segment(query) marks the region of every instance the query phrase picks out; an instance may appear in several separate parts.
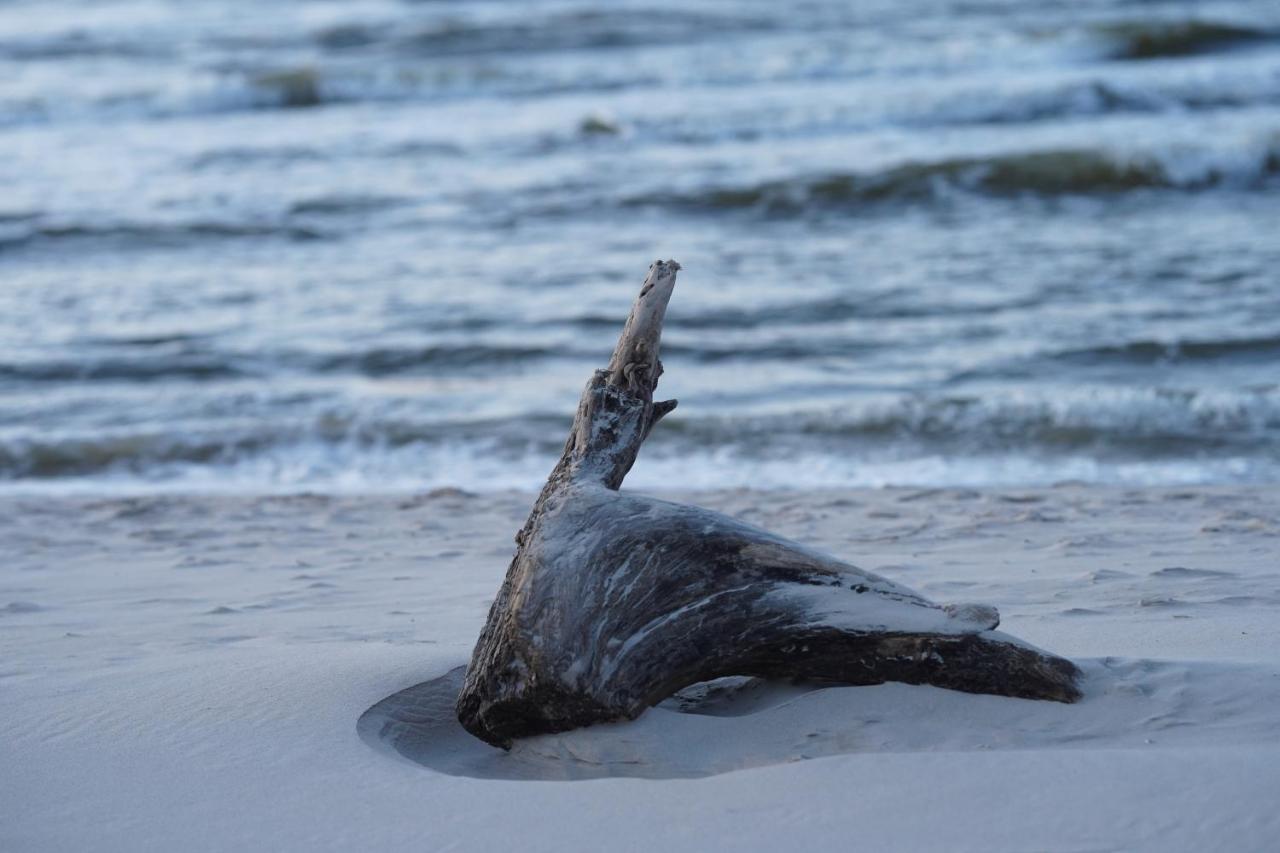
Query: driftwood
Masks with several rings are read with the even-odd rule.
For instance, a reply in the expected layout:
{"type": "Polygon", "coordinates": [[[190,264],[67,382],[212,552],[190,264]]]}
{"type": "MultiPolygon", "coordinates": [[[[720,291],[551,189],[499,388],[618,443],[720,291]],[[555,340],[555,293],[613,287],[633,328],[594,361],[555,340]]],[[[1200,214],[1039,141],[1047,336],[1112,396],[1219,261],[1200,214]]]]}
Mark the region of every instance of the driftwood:
{"type": "Polygon", "coordinates": [[[673,260],[653,263],[607,368],[594,373],[582,396],[566,447],[516,539],[518,548],[476,646],[457,704],[458,719],[469,732],[494,745],[508,747],[515,738],[637,716],[645,709],[688,685],[730,675],[825,680],[861,685],[898,681],[974,692],[1070,702],[1079,698],[1076,666],[996,631],[996,609],[981,605],[940,606],[898,584],[758,528],[706,509],[618,492],[645,438],[676,401],[652,401],[662,368],[658,349],[666,308],[680,268],[673,260]]]}

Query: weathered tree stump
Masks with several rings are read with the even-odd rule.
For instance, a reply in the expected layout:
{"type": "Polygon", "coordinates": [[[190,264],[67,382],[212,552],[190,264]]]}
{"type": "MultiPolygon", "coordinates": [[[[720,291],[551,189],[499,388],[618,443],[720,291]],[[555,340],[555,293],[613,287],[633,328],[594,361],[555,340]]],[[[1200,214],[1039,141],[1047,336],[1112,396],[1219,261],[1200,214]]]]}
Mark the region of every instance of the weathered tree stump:
{"type": "Polygon", "coordinates": [[[1079,698],[1076,666],[996,631],[997,610],[983,605],[939,606],[905,587],[774,534],[708,510],[618,491],[649,431],[677,403],[652,401],[662,366],[658,358],[661,329],[680,265],[658,260],[650,269],[607,368],[594,373],[582,396],[566,447],[516,539],[518,547],[476,646],[456,707],[465,729],[491,744],[508,748],[515,738],[638,716],[645,709],[687,685],[729,675],[826,680],[861,685],[895,681],[1026,698],[1072,702],[1079,698]]]}

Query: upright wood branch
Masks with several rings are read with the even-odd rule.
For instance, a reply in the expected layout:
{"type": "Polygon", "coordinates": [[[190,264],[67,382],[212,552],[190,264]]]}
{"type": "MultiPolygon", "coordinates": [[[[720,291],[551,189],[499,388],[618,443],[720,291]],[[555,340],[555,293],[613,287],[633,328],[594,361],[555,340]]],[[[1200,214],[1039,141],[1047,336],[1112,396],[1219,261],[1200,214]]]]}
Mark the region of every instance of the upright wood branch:
{"type": "Polygon", "coordinates": [[[901,681],[985,693],[1069,702],[1079,698],[1076,666],[993,630],[999,622],[995,608],[972,604],[941,607],[905,587],[774,534],[702,508],[617,492],[654,424],[676,406],[675,400],[655,403],[652,397],[662,370],[659,353],[662,328],[679,267],[673,260],[652,264],[607,367],[596,371],[586,386],[565,448],[517,538],[517,550],[476,646],[457,705],[459,720],[475,736],[504,748],[515,738],[633,717],[684,686],[722,676],[799,677],[862,684],[901,681]]]}
{"type": "Polygon", "coordinates": [[[639,395],[651,398],[661,372],[659,353],[661,335],[667,307],[673,291],[680,265],[674,261],[659,261],[652,264],[643,286],[632,308],[608,366],[610,384],[627,389],[639,395]]]}

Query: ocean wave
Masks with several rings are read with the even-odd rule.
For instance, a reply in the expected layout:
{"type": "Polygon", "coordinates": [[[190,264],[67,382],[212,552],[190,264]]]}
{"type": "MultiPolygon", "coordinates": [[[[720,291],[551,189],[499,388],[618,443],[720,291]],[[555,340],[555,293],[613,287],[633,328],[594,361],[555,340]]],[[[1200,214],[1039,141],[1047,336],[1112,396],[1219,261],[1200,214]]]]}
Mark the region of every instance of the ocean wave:
{"type": "Polygon", "coordinates": [[[304,162],[322,162],[333,156],[317,148],[300,145],[256,146],[236,145],[208,151],[192,157],[189,161],[190,167],[195,170],[228,166],[241,166],[249,163],[275,165],[287,165],[304,162]]]}
{"type": "Polygon", "coordinates": [[[40,212],[0,213],[0,253],[45,245],[103,245],[113,250],[178,247],[230,240],[269,240],[296,243],[335,239],[341,232],[329,229],[330,221],[339,217],[366,216],[410,204],[414,201],[407,196],[385,194],[332,192],[302,197],[291,203],[274,217],[248,216],[242,218],[139,221],[92,221],[60,220],[40,212]]]}
{"type": "Polygon", "coordinates": [[[1232,450],[1249,451],[1280,445],[1280,394],[1275,389],[1246,392],[1217,392],[1189,390],[1131,390],[1074,387],[1055,394],[1002,392],[989,395],[913,395],[818,412],[797,412],[776,416],[693,419],[676,419],[663,429],[695,445],[731,444],[767,453],[770,446],[787,446],[783,435],[817,449],[839,443],[854,449],[903,445],[940,452],[1061,452],[1085,450],[1136,457],[1232,450]]]}
{"type": "MultiPolygon", "coordinates": [[[[980,301],[969,295],[967,303],[958,299],[924,302],[916,289],[902,288],[886,292],[765,303],[746,307],[737,305],[687,309],[666,321],[666,328],[673,330],[732,330],[801,325],[823,325],[852,320],[905,320],[938,317],[991,316],[1000,312],[1038,306],[1043,300],[1023,297],[980,301]]],[[[608,332],[618,329],[617,317],[588,313],[555,321],[586,330],[608,332]]],[[[667,340],[663,352],[669,355],[675,352],[698,359],[704,347],[667,340]]],[[[753,358],[752,352],[740,350],[737,354],[744,358],[753,358]]],[[[809,355],[819,355],[821,349],[809,350],[809,355]]],[[[848,344],[847,334],[836,339],[848,344]]]]}
{"type": "MultiPolygon", "coordinates": [[[[211,353],[206,354],[166,352],[162,355],[147,353],[135,357],[121,356],[94,357],[82,355],[73,359],[58,359],[0,362],[0,379],[26,383],[97,381],[145,382],[173,379],[201,380],[222,379],[258,375],[256,371],[221,354],[211,353]]],[[[143,343],[134,346],[150,348],[161,344],[143,343]]]]}
{"type": "Polygon", "coordinates": [[[108,243],[114,248],[136,247],[149,248],[186,245],[214,240],[241,239],[280,239],[296,242],[322,240],[330,235],[311,227],[271,223],[216,221],[87,224],[83,223],[59,224],[39,221],[33,217],[12,227],[0,228],[0,252],[48,244],[85,243],[108,243]]]}
{"type": "Polygon", "coordinates": [[[0,443],[0,478],[19,479],[40,479],[85,476],[107,471],[163,474],[166,467],[178,464],[214,467],[229,463],[237,457],[263,448],[269,439],[252,436],[201,438],[154,432],[132,432],[113,435],[72,436],[57,438],[23,438],[0,443]]]}
{"type": "Polygon", "coordinates": [[[899,113],[889,112],[884,119],[885,124],[914,128],[1015,124],[1112,115],[1178,113],[1264,106],[1280,103],[1280,74],[1266,74],[1264,68],[1252,68],[1229,73],[1221,73],[1208,80],[1196,75],[1129,78],[1122,75],[1090,75],[1077,79],[1026,86],[1004,91],[994,98],[991,92],[967,89],[951,93],[923,109],[899,113]]]}
{"type": "MultiPolygon", "coordinates": [[[[691,417],[671,415],[646,447],[645,457],[672,460],[731,456],[747,463],[805,458],[847,461],[945,457],[1028,458],[1086,458],[1123,464],[1157,460],[1200,461],[1274,458],[1280,443],[1280,392],[1163,391],[1072,388],[1054,393],[916,396],[876,400],[823,411],[691,417]]],[[[90,477],[121,472],[161,479],[198,468],[214,481],[232,468],[255,469],[264,477],[302,477],[316,470],[342,472],[375,488],[388,459],[399,459],[404,471],[423,470],[423,459],[484,460],[545,475],[562,444],[567,417],[532,413],[506,418],[467,421],[419,419],[403,415],[381,418],[339,409],[306,419],[271,422],[241,420],[207,427],[115,429],[73,434],[29,433],[0,437],[0,480],[90,477]]],[[[454,484],[485,487],[465,480],[454,484]]]]}
{"type": "Polygon", "coordinates": [[[524,9],[520,15],[487,19],[444,18],[426,26],[395,26],[350,22],[322,28],[313,35],[317,44],[331,51],[346,51],[384,44],[398,52],[431,57],[449,57],[584,50],[621,49],[653,45],[684,44],[723,37],[727,33],[763,31],[778,23],[769,19],[738,14],[717,14],[672,8],[656,10],[605,6],[597,8],[553,10],[532,17],[524,9]]]}
{"type": "Polygon", "coordinates": [[[318,358],[313,361],[314,369],[325,372],[354,372],[373,377],[396,375],[431,369],[437,370],[494,366],[564,355],[564,351],[547,347],[493,344],[463,343],[416,346],[382,347],[318,358]]]}
{"type": "Polygon", "coordinates": [[[401,206],[411,203],[412,199],[406,196],[363,194],[328,194],[299,200],[289,206],[288,211],[290,215],[326,215],[367,214],[401,206]]]}
{"type": "MultiPolygon", "coordinates": [[[[1035,74],[1024,80],[955,79],[922,88],[895,89],[877,99],[874,88],[856,98],[853,106],[841,105],[842,95],[813,114],[787,114],[807,100],[802,95],[766,108],[723,111],[713,105],[681,116],[663,115],[660,120],[616,121],[588,112],[558,131],[538,133],[531,146],[570,146],[610,139],[626,142],[652,140],[695,145],[734,140],[859,131],[879,127],[923,128],[1031,122],[1097,115],[1174,112],[1271,105],[1280,101],[1280,82],[1273,57],[1257,65],[1226,64],[1209,77],[1191,67],[1160,74],[1139,67],[1062,65],[1054,75],[1035,74]]],[[[316,108],[332,105],[386,103],[440,103],[486,96],[530,98],[624,91],[671,84],[646,67],[616,69],[602,62],[578,68],[477,60],[431,63],[390,55],[371,62],[332,56],[286,61],[229,62],[216,69],[189,69],[170,78],[124,76],[116,86],[48,92],[15,90],[0,101],[0,126],[73,120],[106,121],[316,108]]],[[[732,94],[762,83],[797,87],[811,81],[814,73],[795,68],[752,79],[706,79],[700,83],[732,94]]],[[[824,86],[842,78],[858,81],[864,74],[852,69],[846,74],[819,74],[824,86]]]]}
{"type": "MultiPolygon", "coordinates": [[[[1085,483],[1131,487],[1239,483],[1271,483],[1280,477],[1280,466],[1273,459],[1225,456],[1118,460],[1085,455],[955,454],[911,453],[877,456],[796,452],[773,457],[747,456],[727,448],[680,456],[657,449],[644,453],[627,478],[627,488],[656,492],[734,489],[782,490],[904,487],[927,488],[1040,487],[1062,483],[1085,483]]],[[[289,494],[393,494],[447,488],[483,493],[511,491],[535,492],[545,480],[556,452],[507,459],[472,446],[409,447],[355,455],[324,446],[294,445],[273,456],[245,456],[220,465],[178,462],[143,472],[112,466],[79,476],[0,479],[0,493],[24,495],[289,494]]]]}
{"type": "Polygon", "coordinates": [[[1018,152],[907,163],[878,171],[821,174],[774,180],[742,186],[712,187],[694,193],[645,195],[625,199],[625,206],[674,206],[697,211],[753,210],[770,214],[789,214],[811,209],[846,207],[898,201],[916,202],[942,200],[958,192],[993,197],[1119,194],[1136,190],[1200,190],[1213,188],[1258,189],[1280,173],[1280,140],[1273,140],[1251,151],[1138,153],[1082,148],[1018,152]]]}
{"type": "Polygon", "coordinates": [[[548,358],[587,358],[594,354],[561,347],[468,342],[389,346],[354,347],[345,352],[325,353],[285,349],[272,352],[242,352],[232,347],[220,348],[209,338],[176,334],[111,338],[90,338],[76,343],[76,358],[53,357],[0,360],[0,380],[24,383],[50,383],[94,381],[147,382],[166,379],[211,380],[254,377],[266,380],[278,375],[360,375],[377,378],[446,371],[455,372],[532,362],[548,358]]]}
{"type": "Polygon", "coordinates": [[[698,363],[713,364],[724,362],[783,362],[836,356],[850,358],[881,348],[882,344],[853,341],[844,335],[817,337],[809,335],[802,337],[788,337],[765,341],[754,341],[748,346],[732,342],[717,344],[705,342],[694,344],[672,339],[663,343],[663,355],[672,359],[681,358],[698,363]]]}
{"type": "Polygon", "coordinates": [[[1280,335],[1263,335],[1241,338],[1203,339],[1141,340],[1112,345],[1072,349],[1052,354],[1052,360],[1079,365],[1118,363],[1141,365],[1195,361],[1242,360],[1272,360],[1280,355],[1280,335]]]}
{"type": "Polygon", "coordinates": [[[915,131],[939,128],[978,128],[988,126],[1066,122],[1102,116],[1182,116],[1189,112],[1247,109],[1280,104],[1280,62],[1271,54],[1262,62],[1220,64],[1211,74],[1196,66],[1177,69],[1088,65],[994,81],[986,76],[939,81],[924,88],[915,80],[866,87],[847,102],[841,85],[828,100],[813,101],[791,85],[765,87],[768,94],[743,105],[732,96],[698,101],[699,108],[673,114],[664,111],[651,115],[586,113],[576,127],[567,126],[539,143],[554,149],[572,148],[592,139],[614,145],[659,142],[701,147],[746,140],[822,138],[896,129],[915,131]]]}
{"type": "Polygon", "coordinates": [[[158,332],[149,334],[112,334],[87,337],[85,342],[92,346],[117,347],[127,348],[140,347],[146,348],[159,347],[168,347],[174,345],[190,345],[204,340],[205,336],[196,333],[182,332],[158,332]]]}
{"type": "Polygon", "coordinates": [[[290,108],[310,107],[339,100],[333,93],[325,93],[322,97],[320,73],[313,67],[301,67],[255,73],[249,77],[248,95],[251,106],[276,106],[290,108]]]}
{"type": "Polygon", "coordinates": [[[1234,48],[1249,44],[1275,40],[1280,37],[1276,31],[1240,24],[1200,20],[1149,21],[1112,22],[1096,25],[1093,33],[1103,44],[1108,58],[1126,60],[1143,60],[1198,55],[1234,48]]]}
{"type": "MultiPolygon", "coordinates": [[[[290,166],[301,163],[317,163],[341,160],[341,156],[332,151],[326,151],[321,148],[301,145],[233,145],[209,150],[193,156],[187,161],[191,169],[198,170],[227,168],[232,169],[249,165],[290,166]]],[[[404,157],[456,157],[464,154],[464,150],[456,145],[428,140],[416,139],[406,142],[392,142],[377,150],[379,155],[395,158],[404,157]]],[[[351,198],[377,198],[372,196],[351,196],[351,198]]],[[[392,202],[394,197],[380,197],[392,202]]]]}
{"type": "MultiPolygon", "coordinates": [[[[75,342],[76,357],[0,359],[0,380],[25,384],[103,381],[144,383],[164,379],[205,381],[253,377],[268,381],[272,376],[361,376],[378,379],[424,375],[460,375],[498,368],[526,370],[542,362],[590,364],[600,353],[589,339],[577,344],[564,343],[561,331],[541,330],[518,343],[515,338],[425,340],[397,345],[353,341],[346,350],[325,352],[286,348],[270,351],[242,350],[209,336],[174,333],[86,338],[75,342]]],[[[799,331],[795,328],[850,320],[869,321],[988,315],[1037,303],[1028,301],[958,304],[911,305],[886,297],[863,300],[830,299],[723,312],[710,310],[671,320],[662,353],[667,362],[693,365],[742,364],[768,365],[839,359],[863,359],[893,350],[897,342],[881,336],[853,340],[845,331],[799,331]],[[712,341],[697,333],[709,329],[743,330],[787,326],[776,334],[754,335],[748,344],[740,340],[712,341]]],[[[1054,374],[1055,367],[1077,374],[1091,367],[1173,365],[1196,363],[1266,363],[1280,357],[1280,335],[1261,335],[1240,338],[1141,340],[1039,352],[954,373],[946,383],[954,388],[968,382],[1054,374]]],[[[569,321],[570,326],[590,322],[592,332],[610,333],[618,324],[585,317],[569,321]]],[[[490,320],[472,321],[475,331],[495,325],[490,320]]],[[[875,432],[874,419],[865,426],[875,432]]],[[[457,321],[447,331],[457,333],[457,321]]]]}
{"type": "Polygon", "coordinates": [[[401,456],[407,460],[448,450],[488,455],[510,460],[553,453],[564,437],[548,438],[566,427],[563,419],[533,416],[507,422],[476,421],[447,423],[389,418],[368,418],[357,413],[324,411],[309,419],[293,419],[272,423],[238,420],[219,425],[191,426],[172,431],[143,427],[66,434],[26,433],[0,438],[0,480],[77,478],[126,473],[160,479],[197,468],[206,469],[214,479],[234,467],[254,467],[286,477],[298,475],[293,469],[303,462],[311,468],[349,469],[354,477],[369,471],[389,456],[401,456]]]}
{"type": "Polygon", "coordinates": [[[167,120],[198,116],[308,109],[334,105],[415,102],[431,103],[487,95],[526,97],[617,88],[616,80],[542,78],[534,74],[475,68],[327,67],[314,64],[283,64],[276,66],[225,69],[214,73],[202,70],[156,83],[122,82],[120,90],[102,93],[73,91],[16,93],[0,98],[0,128],[73,122],[109,122],[139,120],[167,120]]]}
{"type": "Polygon", "coordinates": [[[0,59],[24,62],[43,61],[54,61],[83,58],[120,58],[153,60],[172,57],[175,52],[172,46],[156,41],[131,40],[123,38],[94,36],[84,31],[74,31],[49,37],[20,40],[9,39],[0,41],[0,59]]]}

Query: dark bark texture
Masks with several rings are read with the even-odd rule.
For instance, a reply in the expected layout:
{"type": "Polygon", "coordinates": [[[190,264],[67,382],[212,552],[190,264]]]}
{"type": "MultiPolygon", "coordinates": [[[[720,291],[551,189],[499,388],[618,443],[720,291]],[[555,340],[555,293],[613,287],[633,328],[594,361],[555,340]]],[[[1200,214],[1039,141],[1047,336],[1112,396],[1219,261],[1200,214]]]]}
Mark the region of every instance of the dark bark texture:
{"type": "Polygon", "coordinates": [[[474,651],[456,710],[465,729],[493,745],[508,747],[515,738],[638,716],[642,711],[689,684],[730,675],[824,680],[863,685],[895,681],[1026,698],[1073,702],[1080,696],[1075,665],[996,631],[997,611],[986,605],[939,606],[907,588],[815,550],[707,509],[618,492],[653,424],[675,407],[675,401],[654,403],[652,396],[663,368],[658,357],[662,323],[680,265],[661,261],[652,265],[607,368],[594,373],[583,394],[565,450],[517,537],[517,550],[474,651]]]}

